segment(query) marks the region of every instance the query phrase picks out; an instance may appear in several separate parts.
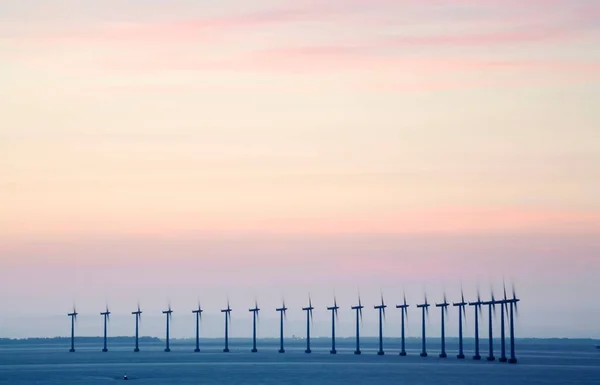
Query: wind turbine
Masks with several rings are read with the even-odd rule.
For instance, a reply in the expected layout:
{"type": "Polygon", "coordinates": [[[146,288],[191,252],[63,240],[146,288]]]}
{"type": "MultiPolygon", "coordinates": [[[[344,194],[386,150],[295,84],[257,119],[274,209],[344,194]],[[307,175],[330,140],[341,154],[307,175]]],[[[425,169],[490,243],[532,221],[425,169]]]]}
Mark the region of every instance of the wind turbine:
{"type": "Polygon", "coordinates": [[[506,286],[503,282],[503,299],[497,302],[501,305],[501,356],[498,362],[507,362],[506,351],[505,323],[505,311],[508,316],[508,300],[506,290],[506,286]]]}
{"type": "Polygon", "coordinates": [[[284,346],[284,319],[286,316],[286,312],[288,309],[285,305],[285,301],[282,301],[282,306],[283,307],[275,309],[280,313],[280,346],[279,353],[285,353],[284,346]]]}
{"type": "Polygon", "coordinates": [[[335,354],[337,353],[336,349],[335,340],[336,337],[335,332],[335,326],[338,315],[338,311],[339,307],[337,304],[337,300],[334,296],[334,305],[331,307],[327,307],[327,310],[331,311],[332,317],[332,347],[330,351],[330,354],[335,354]]]}
{"type": "Polygon", "coordinates": [[[458,307],[459,311],[459,353],[457,356],[458,359],[465,359],[463,348],[463,317],[466,321],[466,311],[465,307],[469,304],[465,301],[463,292],[461,288],[461,302],[457,303],[453,303],[453,307],[454,306],[458,307]]]}
{"type": "Polygon", "coordinates": [[[192,311],[193,315],[194,313],[196,317],[196,347],[194,351],[195,352],[200,352],[199,344],[200,324],[201,314],[203,311],[201,308],[200,303],[198,303],[198,307],[197,309],[192,311]]]}
{"type": "Polygon", "coordinates": [[[310,340],[310,326],[312,322],[313,318],[313,312],[314,306],[313,308],[311,298],[309,295],[309,303],[308,307],[303,307],[302,310],[307,312],[306,313],[306,322],[307,338],[306,336],[307,344],[305,352],[305,353],[309,354],[311,353],[310,340]]]}
{"type": "Polygon", "coordinates": [[[229,322],[231,318],[231,310],[229,300],[227,300],[227,307],[226,309],[222,309],[221,312],[224,313],[225,317],[225,346],[223,350],[223,352],[228,352],[230,351],[228,346],[229,330],[229,322]]]}
{"type": "Polygon", "coordinates": [[[257,351],[256,343],[257,331],[257,325],[258,315],[260,310],[258,307],[256,299],[255,302],[255,307],[251,309],[248,311],[253,313],[253,347],[250,352],[256,353],[257,351]]]}
{"type": "Polygon", "coordinates": [[[514,322],[515,312],[518,316],[518,310],[517,303],[521,300],[517,298],[514,286],[513,284],[512,293],[512,297],[509,301],[510,317],[510,339],[511,357],[508,362],[512,364],[517,364],[517,359],[515,353],[515,347],[514,326],[514,322]]]}
{"type": "Polygon", "coordinates": [[[360,345],[360,324],[362,320],[362,310],[364,307],[361,303],[360,295],[359,294],[358,301],[358,305],[356,306],[352,306],[351,309],[355,310],[356,314],[356,349],[353,354],[359,355],[361,354],[360,345]]]}
{"type": "Polygon", "coordinates": [[[135,345],[134,352],[139,352],[139,325],[141,322],[141,317],[142,311],[140,310],[140,306],[138,302],[138,304],[137,311],[132,312],[132,313],[135,317],[135,345]]]}
{"type": "Polygon", "coordinates": [[[493,352],[493,315],[495,315],[495,306],[498,302],[495,299],[494,294],[492,289],[491,296],[491,300],[482,303],[482,305],[487,305],[489,312],[489,329],[488,333],[489,339],[489,355],[487,358],[488,361],[494,361],[495,359],[493,352]]]}
{"type": "Polygon", "coordinates": [[[379,313],[379,349],[377,353],[379,355],[383,355],[385,354],[383,350],[383,320],[385,317],[385,308],[387,307],[384,303],[383,295],[381,295],[381,304],[373,307],[375,308],[373,309],[378,309],[379,313]]]}
{"type": "Polygon", "coordinates": [[[107,324],[109,320],[110,312],[108,308],[108,306],[106,306],[106,308],[105,312],[101,312],[100,315],[103,316],[104,326],[104,342],[102,352],[107,352],[108,351],[107,346],[107,324]]]}
{"type": "Polygon", "coordinates": [[[171,306],[169,303],[168,310],[161,312],[166,315],[166,346],[164,350],[166,352],[170,352],[170,322],[172,318],[173,309],[172,311],[171,306]]]}
{"type": "Polygon", "coordinates": [[[436,305],[437,308],[438,306],[441,310],[441,352],[439,356],[441,358],[446,358],[447,356],[445,346],[445,315],[447,314],[448,310],[448,306],[451,305],[447,302],[446,295],[445,293],[444,296],[444,302],[436,305]]]}
{"type": "Polygon", "coordinates": [[[402,356],[406,356],[407,354],[405,348],[405,318],[407,318],[407,309],[409,306],[406,301],[406,295],[404,295],[404,300],[403,304],[399,305],[396,305],[396,308],[402,309],[401,310],[401,351],[399,355],[402,356]]]}
{"type": "Polygon", "coordinates": [[[75,348],[74,344],[75,338],[75,326],[76,318],[78,314],[75,307],[74,305],[72,313],[68,313],[68,316],[71,317],[71,345],[70,352],[75,352],[75,348]]]}
{"type": "Polygon", "coordinates": [[[422,351],[420,355],[422,357],[427,357],[428,355],[426,351],[426,317],[428,314],[428,309],[430,306],[427,299],[427,295],[425,295],[425,302],[422,304],[418,304],[417,307],[422,309],[422,351]]]}
{"type": "Polygon", "coordinates": [[[477,302],[469,302],[469,306],[474,306],[475,312],[474,310],[475,316],[475,354],[473,357],[474,360],[480,360],[481,358],[479,351],[479,315],[481,312],[483,302],[481,300],[479,292],[478,291],[477,298],[477,302]]]}

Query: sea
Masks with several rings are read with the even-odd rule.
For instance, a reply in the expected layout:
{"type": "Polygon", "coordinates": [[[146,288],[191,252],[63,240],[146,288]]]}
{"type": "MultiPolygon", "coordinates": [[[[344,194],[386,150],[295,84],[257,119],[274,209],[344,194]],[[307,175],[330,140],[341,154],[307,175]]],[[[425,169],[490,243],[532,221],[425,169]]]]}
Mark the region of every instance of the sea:
{"type": "Polygon", "coordinates": [[[448,358],[439,358],[441,344],[439,340],[428,341],[428,357],[420,357],[421,345],[419,339],[408,339],[407,344],[407,357],[399,356],[400,340],[387,338],[384,342],[385,355],[377,355],[378,341],[374,338],[365,338],[362,342],[362,355],[354,355],[355,341],[349,337],[336,340],[337,354],[330,354],[331,339],[316,339],[312,341],[312,354],[305,354],[306,341],[299,339],[285,340],[285,353],[278,353],[279,341],[275,339],[258,340],[258,353],[250,353],[251,341],[246,339],[231,339],[229,353],[223,353],[223,340],[203,339],[200,344],[201,352],[195,353],[195,340],[173,340],[170,353],[164,351],[164,340],[143,341],[139,352],[133,352],[131,341],[109,341],[108,352],[102,352],[101,340],[76,344],[76,352],[70,352],[68,338],[60,343],[43,341],[24,343],[0,344],[0,384],[110,384],[132,381],[136,384],[325,384],[331,385],[372,384],[413,384],[417,385],[476,384],[502,385],[535,384],[600,384],[600,351],[597,341],[560,339],[518,339],[516,345],[517,364],[500,363],[500,342],[494,341],[494,361],[488,361],[489,345],[481,341],[481,361],[473,361],[474,343],[472,339],[465,340],[465,360],[457,359],[457,339],[449,339],[447,345],[448,358]]]}

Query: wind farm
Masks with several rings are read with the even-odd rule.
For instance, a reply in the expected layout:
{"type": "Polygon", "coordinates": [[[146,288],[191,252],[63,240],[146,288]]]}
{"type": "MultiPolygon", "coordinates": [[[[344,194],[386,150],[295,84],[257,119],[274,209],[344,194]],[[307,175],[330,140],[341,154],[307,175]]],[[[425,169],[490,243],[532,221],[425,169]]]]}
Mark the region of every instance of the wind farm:
{"type": "MultiPolygon", "coordinates": [[[[478,361],[479,349],[479,313],[484,305],[489,309],[488,345],[490,352],[487,361],[493,361],[494,328],[495,306],[500,305],[501,319],[499,323],[501,352],[500,363],[517,363],[515,340],[515,320],[517,312],[517,304],[520,300],[513,287],[512,297],[508,297],[504,287],[503,299],[497,301],[492,293],[490,301],[482,301],[478,292],[475,301],[467,302],[461,288],[459,302],[450,303],[444,293],[442,302],[434,304],[440,311],[440,350],[439,358],[447,358],[447,318],[450,308],[455,308],[458,321],[458,332],[456,357],[460,359],[464,358],[463,330],[467,307],[474,308],[474,359],[478,361]],[[509,328],[510,359],[506,353],[506,340],[505,323],[509,328]]],[[[405,294],[401,296],[402,301],[395,307],[400,310],[399,329],[399,356],[407,356],[406,339],[406,323],[409,305],[405,294]]],[[[364,307],[359,295],[356,305],[351,306],[354,331],[354,348],[352,352],[356,355],[362,354],[360,332],[364,307]]],[[[375,314],[377,318],[377,344],[376,355],[384,355],[384,325],[386,305],[382,294],[379,304],[374,306],[375,314]]],[[[313,353],[312,335],[313,313],[315,309],[311,296],[309,296],[307,306],[301,307],[305,315],[304,320],[306,334],[304,340],[305,345],[304,353],[313,353]]],[[[340,308],[335,296],[332,305],[326,307],[330,318],[330,354],[337,354],[337,325],[340,308]]],[[[425,294],[423,302],[415,305],[421,312],[421,347],[420,356],[424,358],[428,357],[426,327],[430,304],[425,294]]],[[[279,353],[285,353],[284,337],[285,323],[287,316],[288,306],[283,300],[281,306],[275,309],[278,314],[279,332],[279,353]]],[[[249,310],[252,316],[251,331],[252,353],[258,352],[257,343],[257,332],[260,308],[257,299],[249,310]]],[[[161,311],[165,321],[164,352],[171,352],[171,323],[174,311],[169,304],[168,309],[161,311]]],[[[197,308],[191,311],[194,316],[194,352],[200,352],[200,322],[205,311],[198,302],[197,308]]],[[[230,352],[229,335],[232,309],[228,299],[226,308],[220,310],[224,317],[225,331],[223,352],[230,352]]],[[[112,313],[107,307],[100,314],[103,318],[102,352],[108,352],[108,326],[109,318],[112,313]]],[[[135,352],[139,352],[140,326],[142,312],[138,303],[137,310],[131,313],[135,318],[135,352]]],[[[71,340],[70,352],[75,352],[75,325],[78,314],[74,307],[72,312],[68,313],[71,323],[71,340]]]]}
{"type": "MultiPolygon", "coordinates": [[[[174,366],[178,362],[200,365],[200,368],[246,362],[252,366],[265,362],[280,365],[317,365],[349,365],[348,371],[353,366],[372,365],[378,362],[385,363],[385,367],[397,366],[410,373],[414,365],[450,365],[441,367],[445,371],[452,367],[484,374],[494,372],[489,365],[512,366],[517,363],[517,347],[526,350],[523,367],[531,368],[533,341],[517,339],[517,306],[522,302],[514,288],[511,294],[505,289],[501,298],[490,295],[490,300],[482,301],[479,295],[473,295],[470,307],[467,295],[461,290],[453,296],[447,296],[446,291],[439,294],[440,302],[430,303],[427,295],[418,303],[410,302],[404,293],[387,293],[385,297],[396,303],[397,314],[393,318],[387,317],[388,328],[383,330],[384,312],[388,306],[382,294],[371,310],[366,309],[361,296],[355,297],[354,303],[343,307],[348,297],[338,300],[339,296],[329,299],[329,306],[318,307],[313,294],[302,303],[298,298],[283,300],[267,320],[267,337],[258,338],[258,322],[266,303],[256,299],[247,306],[249,317],[240,317],[236,322],[238,333],[231,339],[230,331],[232,308],[228,299],[227,306],[221,309],[198,304],[186,315],[180,314],[177,322],[171,322],[176,313],[169,303],[167,309],[156,307],[144,309],[145,322],[150,318],[160,319],[165,334],[158,339],[151,340],[140,335],[141,306],[133,313],[137,326],[135,332],[136,349],[140,350],[138,340],[145,340],[144,353],[136,354],[135,362],[156,362],[158,366],[160,351],[169,352],[163,363],[171,365],[171,357],[175,357],[174,366]],[[463,346],[463,338],[455,337],[462,332],[467,311],[480,311],[474,303],[481,302],[485,315],[489,315],[489,307],[493,300],[497,307],[499,321],[489,325],[495,333],[492,342],[497,346],[507,346],[506,352],[503,348],[494,363],[490,360],[468,361],[468,367],[458,363],[467,351],[475,353],[476,345],[463,346]],[[211,321],[200,330],[200,324],[207,315],[225,322],[225,350],[220,349],[221,339],[205,335],[213,335],[221,329],[215,330],[211,321]],[[413,306],[420,311],[419,317],[414,317],[414,324],[420,324],[421,330],[415,329],[413,335],[406,334],[407,312],[413,306]],[[372,332],[361,337],[361,327],[365,315],[371,321],[372,332]],[[317,316],[330,333],[318,328],[316,338],[313,323],[317,316]],[[440,329],[428,327],[428,314],[435,306],[436,316],[431,319],[440,329]],[[440,345],[440,354],[434,356],[427,351],[438,340],[440,345]],[[288,308],[302,308],[301,316],[289,318],[288,308]],[[340,337],[338,326],[339,320],[346,320],[346,327],[340,337]],[[447,324],[449,320],[457,321],[457,327],[449,328],[447,324]],[[194,336],[172,339],[174,334],[194,336]],[[299,330],[306,332],[300,336],[291,334],[299,330]],[[335,357],[327,358],[335,348],[335,357]],[[276,358],[282,349],[286,354],[276,358]],[[348,334],[348,325],[354,332],[348,334]],[[507,329],[501,330],[503,321],[507,329]],[[234,352],[228,356],[221,352],[234,352]],[[288,340],[281,337],[290,334],[288,340]],[[279,338],[272,337],[275,332],[279,338]],[[187,358],[187,354],[196,358],[187,358]]],[[[109,337],[107,330],[108,323],[114,319],[115,308],[106,306],[103,311],[94,313],[102,316],[102,332],[96,341],[78,334],[79,343],[72,334],[70,352],[88,362],[101,360],[89,355],[101,349],[103,357],[121,357],[127,354],[129,343],[121,337],[109,337]],[[74,340],[79,345],[76,353],[74,340]]],[[[68,313],[73,331],[76,320],[84,331],[88,326],[87,312],[79,307],[68,313]]],[[[136,379],[136,370],[127,368],[128,379],[136,379]]],[[[435,372],[434,367],[424,366],[422,370],[435,372]]],[[[482,343],[487,348],[487,337],[482,343]]],[[[0,356],[3,344],[0,340],[0,356]]],[[[237,307],[242,302],[234,301],[237,307]]],[[[492,318],[496,316],[492,308],[492,318]]],[[[539,358],[536,363],[544,362],[539,358]]],[[[52,344],[45,349],[52,349],[52,344]]]]}

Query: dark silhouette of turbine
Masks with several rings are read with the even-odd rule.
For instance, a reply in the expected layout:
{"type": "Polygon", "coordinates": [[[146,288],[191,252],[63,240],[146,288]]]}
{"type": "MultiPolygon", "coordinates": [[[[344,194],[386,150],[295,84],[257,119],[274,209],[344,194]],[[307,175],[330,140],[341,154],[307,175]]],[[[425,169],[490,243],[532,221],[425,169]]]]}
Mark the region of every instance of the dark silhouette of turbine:
{"type": "Polygon", "coordinates": [[[111,312],[109,310],[107,304],[105,312],[101,312],[100,315],[103,316],[104,332],[103,345],[103,350],[102,348],[103,353],[108,351],[107,346],[107,324],[108,324],[111,312]]]}
{"type": "Polygon", "coordinates": [[[303,307],[302,310],[307,312],[306,313],[306,341],[307,343],[305,353],[309,354],[312,352],[310,342],[311,342],[310,337],[310,327],[313,320],[313,312],[314,306],[313,308],[312,303],[310,295],[309,296],[309,302],[308,307],[303,307]]]}
{"type": "Polygon", "coordinates": [[[396,309],[397,308],[401,309],[401,352],[398,354],[401,356],[406,356],[407,354],[405,348],[405,320],[407,317],[407,309],[410,305],[407,304],[406,299],[406,295],[404,295],[404,300],[403,304],[399,305],[396,305],[396,309]]]}

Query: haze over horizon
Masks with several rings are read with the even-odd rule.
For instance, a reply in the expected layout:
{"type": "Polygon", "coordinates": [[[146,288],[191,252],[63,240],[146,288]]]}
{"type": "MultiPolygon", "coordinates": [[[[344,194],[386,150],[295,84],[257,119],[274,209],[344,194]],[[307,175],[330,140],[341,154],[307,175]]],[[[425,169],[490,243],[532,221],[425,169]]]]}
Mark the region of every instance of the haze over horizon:
{"type": "MultiPolygon", "coordinates": [[[[600,4],[594,0],[432,0],[281,0],[197,2],[185,0],[104,0],[34,0],[0,3],[0,292],[0,338],[68,335],[68,313],[77,303],[80,333],[100,335],[101,312],[107,302],[114,313],[111,334],[132,335],[132,312],[140,301],[148,321],[143,334],[162,336],[161,312],[170,301],[175,308],[173,336],[192,336],[192,310],[199,299],[207,310],[207,334],[222,336],[221,308],[231,299],[234,337],[250,335],[251,308],[256,297],[263,312],[262,336],[274,336],[275,308],[284,297],[290,307],[288,334],[304,335],[304,306],[310,293],[315,303],[315,331],[327,336],[330,321],[325,309],[335,294],[340,302],[340,335],[352,336],[354,318],[350,309],[360,292],[365,306],[365,335],[375,335],[377,302],[382,291],[389,306],[400,302],[405,291],[410,303],[410,336],[418,333],[419,314],[413,307],[427,292],[430,302],[459,299],[461,284],[469,301],[475,299],[477,287],[486,300],[492,286],[497,297],[501,296],[502,282],[515,283],[521,303],[516,337],[600,337],[600,278],[600,49],[600,4]]],[[[398,336],[399,310],[389,308],[385,335],[398,336]]],[[[430,310],[431,336],[438,335],[439,310],[430,310]]],[[[456,309],[450,309],[449,335],[456,335],[456,309]]]]}

